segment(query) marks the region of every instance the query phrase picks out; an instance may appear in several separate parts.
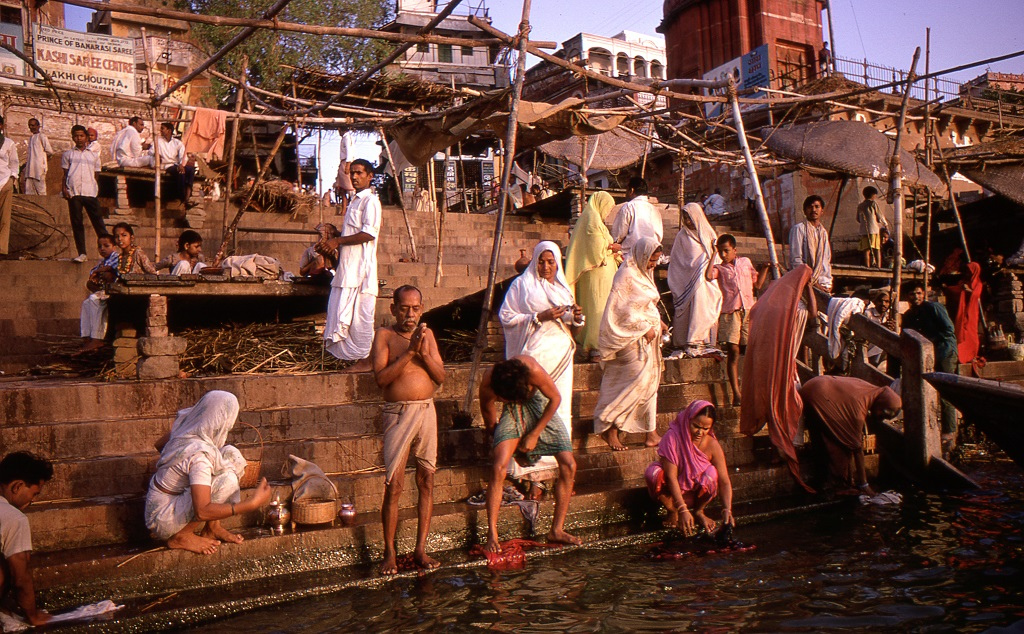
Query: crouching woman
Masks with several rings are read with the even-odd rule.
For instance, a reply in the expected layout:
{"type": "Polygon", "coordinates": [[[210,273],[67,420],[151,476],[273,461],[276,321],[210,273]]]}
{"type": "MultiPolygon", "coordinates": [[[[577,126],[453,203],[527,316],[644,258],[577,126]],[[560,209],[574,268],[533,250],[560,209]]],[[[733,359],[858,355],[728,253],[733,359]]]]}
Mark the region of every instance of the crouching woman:
{"type": "Polygon", "coordinates": [[[650,464],[645,473],[648,489],[652,497],[662,503],[669,513],[665,526],[679,527],[686,535],[693,535],[699,526],[709,533],[715,531],[716,523],[705,514],[706,507],[720,492],[723,509],[721,517],[723,524],[735,525],[732,509],[732,487],[723,451],[712,430],[716,417],[715,407],[707,401],[697,399],[677,416],[658,445],[659,460],[650,464]]]}
{"type": "Polygon", "coordinates": [[[265,478],[260,481],[253,496],[240,502],[239,477],[244,473],[246,461],[236,447],[225,444],[229,432],[236,420],[239,410],[238,400],[233,394],[222,391],[211,391],[203,396],[194,407],[180,411],[169,434],[158,442],[157,447],[161,452],[156,472],[151,479],[146,499],[145,514],[146,525],[155,539],[167,542],[168,547],[187,550],[200,554],[213,554],[221,542],[240,543],[244,538],[225,529],[220,521],[234,515],[257,510],[270,500],[270,488],[265,478]]]}

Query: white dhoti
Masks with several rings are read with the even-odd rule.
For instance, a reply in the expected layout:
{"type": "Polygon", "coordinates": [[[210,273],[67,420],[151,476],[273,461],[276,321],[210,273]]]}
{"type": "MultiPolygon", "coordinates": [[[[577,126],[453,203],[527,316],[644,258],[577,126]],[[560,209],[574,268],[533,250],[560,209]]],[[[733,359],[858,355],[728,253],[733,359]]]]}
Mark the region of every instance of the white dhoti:
{"type": "Polygon", "coordinates": [[[89,295],[81,304],[80,323],[80,336],[100,340],[105,339],[108,325],[107,295],[101,291],[89,295]]]}
{"type": "Polygon", "coordinates": [[[659,345],[642,339],[618,351],[614,359],[602,361],[604,371],[600,389],[599,400],[594,413],[594,434],[602,434],[613,426],[626,433],[647,433],[655,430],[657,423],[657,394],[661,376],[661,354],[659,345]]]}
{"type": "Polygon", "coordinates": [[[373,338],[376,295],[364,292],[358,287],[333,287],[329,297],[324,337],[326,349],[335,357],[344,360],[359,360],[368,358],[373,338]]]}
{"type": "MultiPolygon", "coordinates": [[[[145,512],[145,524],[157,540],[167,540],[179,532],[188,524],[196,520],[190,487],[176,495],[171,495],[155,487],[151,481],[146,497],[145,512]]],[[[240,500],[240,489],[237,475],[234,471],[228,470],[214,477],[211,486],[211,502],[221,504],[237,504],[240,500]]]]}
{"type": "Polygon", "coordinates": [[[25,178],[25,189],[24,193],[27,195],[47,195],[45,179],[39,179],[28,177],[25,178]]]}

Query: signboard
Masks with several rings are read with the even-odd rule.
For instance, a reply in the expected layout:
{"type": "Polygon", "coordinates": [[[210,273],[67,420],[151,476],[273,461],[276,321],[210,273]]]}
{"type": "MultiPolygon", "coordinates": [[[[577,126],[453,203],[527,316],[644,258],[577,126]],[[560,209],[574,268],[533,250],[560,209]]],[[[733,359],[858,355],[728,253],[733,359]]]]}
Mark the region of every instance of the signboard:
{"type": "MultiPolygon", "coordinates": [[[[704,80],[715,80],[724,79],[731,76],[735,79],[738,90],[770,86],[770,78],[768,52],[768,45],[764,44],[744,55],[725,63],[703,75],[704,80]]],[[[724,103],[705,103],[705,115],[710,118],[721,115],[726,107],[724,103]]],[[[704,89],[704,95],[727,95],[726,87],[716,89],[704,89]]],[[[765,96],[764,92],[759,91],[743,96],[758,97],[765,96]]],[[[761,106],[741,105],[741,111],[747,111],[761,106]]]]}
{"type": "Polygon", "coordinates": [[[418,183],[418,169],[415,167],[407,167],[402,170],[402,188],[404,192],[410,192],[414,191],[418,183]]]}
{"type": "Polygon", "coordinates": [[[85,89],[97,90],[116,95],[127,95],[132,96],[136,95],[134,41],[130,39],[90,33],[81,33],[38,24],[35,38],[35,62],[58,83],[85,89]]]}
{"type": "MultiPolygon", "coordinates": [[[[0,40],[6,45],[18,50],[23,50],[23,33],[21,24],[0,23],[0,40]]],[[[0,72],[10,74],[25,75],[25,66],[24,61],[5,49],[0,49],[0,72]]],[[[5,83],[21,85],[24,83],[15,79],[0,78],[0,83],[5,83]]]]}

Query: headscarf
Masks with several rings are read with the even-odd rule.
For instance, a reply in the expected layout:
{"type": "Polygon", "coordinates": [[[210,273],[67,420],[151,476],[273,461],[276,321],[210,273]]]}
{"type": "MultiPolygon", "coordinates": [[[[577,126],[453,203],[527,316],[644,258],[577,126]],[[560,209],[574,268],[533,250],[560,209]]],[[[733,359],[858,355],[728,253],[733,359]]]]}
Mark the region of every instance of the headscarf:
{"type": "Polygon", "coordinates": [[[563,272],[560,247],[552,241],[542,241],[535,247],[532,259],[527,269],[514,280],[507,291],[499,315],[502,321],[506,343],[506,355],[508,359],[521,353],[527,342],[532,324],[528,319],[515,324],[510,323],[501,315],[510,313],[517,314],[534,314],[542,312],[553,307],[574,305],[574,296],[563,272]],[[551,282],[541,278],[537,272],[538,259],[545,251],[550,251],[554,256],[556,267],[555,280],[551,282]]]}
{"type": "Polygon", "coordinates": [[[604,191],[598,191],[590,197],[577,221],[567,249],[565,271],[566,278],[573,287],[583,273],[602,265],[614,266],[614,256],[608,248],[614,241],[602,217],[615,206],[615,202],[611,195],[604,191]]]}
{"type": "MultiPolygon", "coordinates": [[[[699,412],[713,404],[705,400],[696,400],[677,415],[658,445],[658,455],[678,466],[678,479],[680,490],[684,492],[697,488],[701,483],[701,478],[711,465],[710,459],[694,445],[690,431],[690,423],[699,412]]],[[[708,434],[715,437],[713,430],[708,434]]]]}
{"type": "Polygon", "coordinates": [[[654,282],[653,271],[646,270],[649,260],[662,245],[654,238],[642,237],[631,248],[630,256],[619,268],[615,276],[602,320],[599,338],[599,349],[603,360],[612,360],[617,352],[640,339],[652,328],[660,324],[658,305],[660,294],[654,282]]]}
{"type": "Polygon", "coordinates": [[[239,405],[236,396],[226,391],[214,390],[202,396],[194,407],[180,410],[172,426],[169,440],[162,450],[157,466],[157,470],[168,468],[197,453],[203,453],[211,463],[213,476],[229,470],[236,470],[235,461],[225,458],[221,451],[225,444],[227,437],[237,418],[239,411],[239,405]]]}

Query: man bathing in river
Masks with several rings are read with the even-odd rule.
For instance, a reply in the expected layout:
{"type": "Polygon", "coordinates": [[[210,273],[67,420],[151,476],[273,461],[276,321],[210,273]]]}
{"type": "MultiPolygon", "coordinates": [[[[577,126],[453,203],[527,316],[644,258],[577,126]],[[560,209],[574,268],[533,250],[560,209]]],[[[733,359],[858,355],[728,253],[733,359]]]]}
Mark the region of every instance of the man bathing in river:
{"type": "Polygon", "coordinates": [[[486,429],[493,434],[493,465],[486,501],[488,520],[488,539],[485,547],[488,552],[500,553],[497,523],[506,472],[510,459],[515,459],[521,466],[528,466],[542,456],[551,455],[555,457],[559,471],[555,486],[555,507],[552,527],[547,536],[548,541],[554,543],[580,544],[582,540],[564,532],[564,524],[573,487],[576,469],[570,438],[556,413],[561,399],[559,391],[553,380],[532,356],[520,355],[498,363],[485,373],[479,391],[480,405],[486,429]],[[496,405],[498,400],[504,401],[504,406],[499,420],[496,405]]]}
{"type": "Polygon", "coordinates": [[[436,469],[437,437],[437,420],[432,396],[445,378],[445,369],[432,331],[419,321],[423,311],[421,291],[412,286],[402,286],[394,291],[391,312],[395,319],[395,325],[377,329],[372,343],[370,358],[377,383],[383,391],[384,435],[383,455],[386,467],[385,489],[382,510],[382,520],[385,544],[381,573],[386,575],[397,574],[395,541],[398,521],[399,502],[403,488],[405,464],[415,442],[416,476],[418,491],[418,533],[413,557],[417,566],[427,569],[438,568],[440,563],[427,555],[425,551],[432,513],[433,475],[436,469]]]}

